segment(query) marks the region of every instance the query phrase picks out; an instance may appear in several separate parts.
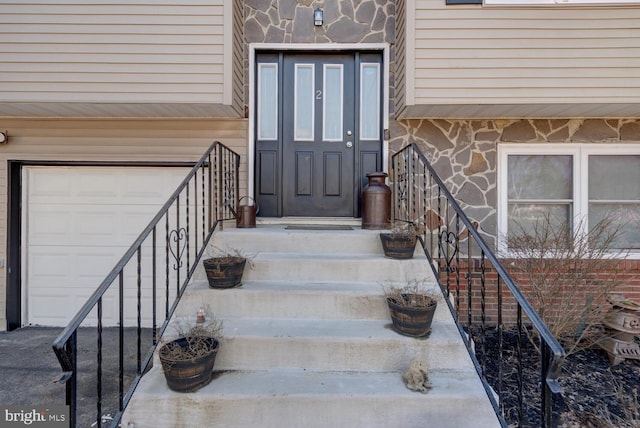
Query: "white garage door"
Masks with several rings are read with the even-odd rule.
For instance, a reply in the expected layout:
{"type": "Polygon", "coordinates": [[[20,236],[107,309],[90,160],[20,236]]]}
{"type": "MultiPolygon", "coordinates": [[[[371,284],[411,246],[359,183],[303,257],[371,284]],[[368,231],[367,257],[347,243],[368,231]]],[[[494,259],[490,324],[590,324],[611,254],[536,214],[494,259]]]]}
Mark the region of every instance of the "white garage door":
{"type": "MultiPolygon", "coordinates": [[[[67,324],[185,177],[189,169],[172,167],[54,167],[35,166],[23,168],[23,323],[62,327],[67,324]]],[[[118,311],[112,308],[104,312],[105,324],[116,325],[118,311]]],[[[112,304],[116,296],[111,296],[112,304]]]]}

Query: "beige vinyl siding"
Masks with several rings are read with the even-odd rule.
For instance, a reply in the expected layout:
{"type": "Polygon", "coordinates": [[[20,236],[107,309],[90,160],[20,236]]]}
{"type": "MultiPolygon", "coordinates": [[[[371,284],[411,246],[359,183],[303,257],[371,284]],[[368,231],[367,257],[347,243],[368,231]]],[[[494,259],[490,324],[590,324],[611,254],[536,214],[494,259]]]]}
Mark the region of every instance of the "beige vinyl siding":
{"type": "MultiPolygon", "coordinates": [[[[6,260],[7,230],[7,160],[36,161],[53,161],[166,162],[197,161],[212,142],[218,140],[241,155],[240,176],[240,196],[247,193],[247,121],[238,119],[184,119],[180,120],[154,119],[112,119],[108,120],[86,119],[71,120],[59,119],[2,119],[0,123],[0,128],[9,132],[9,143],[0,150],[0,259],[6,260]]],[[[6,330],[6,274],[1,274],[0,279],[0,331],[6,330]]]]}
{"type": "MultiPolygon", "coordinates": [[[[224,0],[154,1],[121,2],[116,0],[58,1],[26,0],[19,2],[0,1],[0,115],[11,116],[17,115],[11,103],[25,103],[18,107],[38,115],[73,115],[74,109],[67,104],[81,105],[82,116],[116,116],[124,104],[134,104],[139,115],[211,116],[215,115],[238,116],[241,112],[240,105],[229,97],[225,98],[225,91],[231,94],[239,83],[233,75],[225,69],[225,55],[232,58],[238,45],[225,46],[225,22],[232,23],[236,17],[225,17],[224,0]],[[94,104],[109,104],[106,112],[95,108],[94,104]]],[[[228,32],[237,30],[234,23],[228,32]]]]}
{"type": "Polygon", "coordinates": [[[567,116],[640,115],[640,6],[610,7],[537,7],[498,8],[473,5],[448,7],[442,0],[409,0],[405,18],[412,21],[414,29],[407,23],[406,37],[415,40],[414,48],[407,44],[407,65],[413,60],[413,78],[407,80],[405,89],[407,101],[401,108],[405,117],[432,112],[464,113],[472,116],[477,106],[484,106],[486,115],[519,111],[526,116],[543,116],[542,112],[567,116]]]}
{"type": "Polygon", "coordinates": [[[233,0],[233,28],[232,32],[233,40],[233,53],[232,84],[231,88],[232,92],[232,104],[241,116],[244,116],[244,67],[244,16],[243,12],[244,4],[243,0],[233,0]]]}
{"type": "Polygon", "coordinates": [[[407,101],[406,85],[407,75],[407,70],[411,64],[407,64],[407,32],[406,25],[407,19],[406,14],[407,0],[397,0],[396,7],[396,35],[396,73],[395,78],[396,86],[395,90],[396,96],[396,105],[406,105],[407,101]]]}

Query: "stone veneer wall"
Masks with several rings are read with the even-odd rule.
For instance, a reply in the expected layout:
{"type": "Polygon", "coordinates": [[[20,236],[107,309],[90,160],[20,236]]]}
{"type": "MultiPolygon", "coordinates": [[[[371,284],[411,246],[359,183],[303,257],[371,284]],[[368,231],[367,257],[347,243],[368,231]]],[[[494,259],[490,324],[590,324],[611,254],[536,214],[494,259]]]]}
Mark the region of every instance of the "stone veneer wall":
{"type": "MultiPolygon", "coordinates": [[[[391,47],[390,52],[390,70],[394,70],[395,16],[395,1],[379,0],[326,0],[322,2],[311,0],[245,0],[245,43],[284,43],[288,44],[303,43],[389,43],[391,47]],[[313,12],[319,6],[324,14],[324,25],[314,27],[313,12]]],[[[248,93],[248,72],[245,76],[245,103],[249,106],[248,93]]],[[[394,111],[394,97],[391,90],[390,97],[390,112],[394,111]]],[[[248,70],[249,63],[247,53],[245,53],[245,70],[248,70]]],[[[393,71],[390,71],[391,88],[393,88],[393,71]]]]}
{"type": "Polygon", "coordinates": [[[417,143],[463,208],[469,217],[479,223],[481,233],[488,239],[487,243],[495,245],[497,230],[496,208],[497,204],[496,185],[497,178],[496,173],[497,147],[501,143],[640,143],[640,119],[594,119],[480,120],[412,120],[391,121],[390,153],[393,154],[408,144],[417,143]]]}

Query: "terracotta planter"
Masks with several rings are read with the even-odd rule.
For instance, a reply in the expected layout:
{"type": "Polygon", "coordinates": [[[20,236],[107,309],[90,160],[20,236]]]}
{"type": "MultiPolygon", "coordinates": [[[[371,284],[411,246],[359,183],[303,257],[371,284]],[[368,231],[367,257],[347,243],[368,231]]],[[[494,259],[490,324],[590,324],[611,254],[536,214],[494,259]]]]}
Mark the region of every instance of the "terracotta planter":
{"type": "Polygon", "coordinates": [[[437,305],[437,301],[433,301],[432,304],[426,307],[410,307],[406,306],[406,302],[411,300],[411,294],[403,294],[404,302],[398,302],[393,298],[387,298],[387,302],[391,316],[393,329],[400,334],[411,337],[421,337],[425,336],[430,332],[433,319],[437,305]]]}
{"type": "Polygon", "coordinates": [[[417,236],[413,235],[408,235],[385,233],[381,233],[380,236],[385,256],[396,259],[409,259],[413,257],[417,240],[417,236]]]}
{"type": "Polygon", "coordinates": [[[220,289],[237,287],[241,285],[242,278],[246,262],[246,258],[240,257],[221,257],[219,258],[212,258],[203,260],[203,264],[206,272],[209,285],[210,288],[215,288],[220,289]]]}
{"type": "Polygon", "coordinates": [[[190,346],[187,338],[179,338],[162,346],[159,351],[159,356],[168,387],[173,391],[182,392],[192,392],[197,390],[208,384],[211,380],[211,376],[213,369],[219,346],[218,340],[211,338],[201,338],[203,347],[205,351],[203,355],[184,360],[177,360],[170,357],[168,350],[170,346],[178,346],[182,348],[186,348],[190,346]]]}

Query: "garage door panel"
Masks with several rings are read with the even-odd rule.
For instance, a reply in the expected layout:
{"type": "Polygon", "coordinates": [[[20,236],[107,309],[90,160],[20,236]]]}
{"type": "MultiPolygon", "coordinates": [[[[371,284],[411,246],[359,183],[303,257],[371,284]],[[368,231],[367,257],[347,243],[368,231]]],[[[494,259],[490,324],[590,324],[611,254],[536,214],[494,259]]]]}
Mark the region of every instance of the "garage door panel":
{"type": "Polygon", "coordinates": [[[54,201],[58,198],[66,197],[71,194],[72,184],[71,177],[67,173],[60,171],[55,171],[45,168],[37,168],[37,174],[34,169],[27,170],[27,178],[29,185],[29,189],[28,194],[31,200],[32,195],[44,201],[54,201]]]}
{"type": "MultiPolygon", "coordinates": [[[[48,207],[34,207],[30,215],[37,219],[32,221],[28,231],[29,242],[34,245],[59,245],[63,246],[78,245],[99,245],[124,246],[128,248],[139,235],[143,229],[154,217],[162,205],[130,206],[118,205],[119,210],[115,211],[113,206],[103,205],[84,206],[75,204],[62,205],[56,204],[48,207]],[[157,207],[156,211],[150,211],[150,206],[157,207]]],[[[180,209],[184,213],[187,209],[180,209]]]]}
{"type": "MultiPolygon", "coordinates": [[[[65,326],[82,306],[184,178],[188,168],[139,168],[27,167],[25,173],[26,199],[23,203],[26,236],[25,273],[23,284],[28,305],[26,323],[56,326],[65,326]]],[[[135,264],[125,270],[125,316],[127,325],[135,325],[137,316],[137,274],[135,264]]],[[[152,316],[150,297],[152,293],[152,272],[150,243],[142,248],[143,265],[142,274],[143,319],[148,325],[152,316]]],[[[103,298],[103,321],[105,325],[117,325],[119,315],[117,286],[103,298]]],[[[163,314],[166,263],[164,252],[157,255],[158,311],[163,314]]],[[[157,242],[164,243],[164,226],[158,229],[157,242]]],[[[171,270],[171,300],[174,295],[175,273],[171,270]]],[[[87,325],[96,325],[94,313],[87,325]]],[[[186,212],[183,201],[181,211],[186,212]]]]}
{"type": "Polygon", "coordinates": [[[74,265],[71,261],[73,256],[67,253],[63,254],[60,252],[50,248],[35,248],[29,258],[27,266],[31,273],[31,278],[34,282],[40,279],[45,279],[53,277],[70,280],[75,273],[74,265]]]}
{"type": "Polygon", "coordinates": [[[54,242],[60,239],[64,239],[72,230],[71,225],[73,220],[68,216],[68,211],[60,207],[44,207],[34,212],[30,213],[30,217],[34,215],[38,217],[39,221],[31,221],[27,230],[29,242],[38,242],[39,239],[45,242],[54,242]]]}

